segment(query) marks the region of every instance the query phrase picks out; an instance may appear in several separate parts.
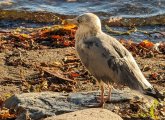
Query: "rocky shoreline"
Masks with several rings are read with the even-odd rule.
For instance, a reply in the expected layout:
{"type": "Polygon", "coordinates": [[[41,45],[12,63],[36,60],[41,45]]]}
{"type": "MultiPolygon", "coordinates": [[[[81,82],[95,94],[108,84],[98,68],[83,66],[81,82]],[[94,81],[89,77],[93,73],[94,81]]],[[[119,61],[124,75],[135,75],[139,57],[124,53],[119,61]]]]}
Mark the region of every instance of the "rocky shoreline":
{"type": "MultiPolygon", "coordinates": [[[[26,119],[35,119],[34,116],[41,116],[37,119],[44,118],[58,114],[67,113],[62,115],[71,116],[76,115],[78,118],[80,113],[85,114],[85,112],[79,110],[83,110],[90,114],[91,113],[97,114],[101,109],[94,110],[89,108],[91,104],[97,104],[98,102],[96,98],[99,96],[99,87],[94,78],[86,70],[82,65],[80,61],[76,56],[76,53],[74,47],[74,37],[75,29],[71,26],[62,27],[56,26],[54,28],[28,29],[29,34],[21,33],[18,31],[14,31],[7,33],[1,33],[0,52],[0,103],[1,108],[0,111],[0,118],[5,119],[10,118],[20,120],[22,116],[26,119]],[[74,112],[69,114],[68,112],[74,112]],[[86,105],[86,103],[91,103],[86,105]]],[[[104,114],[113,114],[113,112],[120,116],[119,119],[130,120],[146,120],[155,118],[164,119],[165,114],[164,109],[165,111],[164,100],[159,103],[152,100],[154,99],[135,94],[133,96],[132,93],[137,93],[129,90],[126,92],[127,88],[115,85],[113,85],[115,89],[111,103],[106,103],[104,113],[99,115],[104,117],[104,114]],[[149,101],[144,100],[146,97],[149,101]],[[127,95],[122,95],[126,93],[127,95]]],[[[164,84],[165,74],[165,62],[164,47],[160,45],[159,49],[162,51],[160,52],[150,49],[156,44],[146,41],[139,43],[134,43],[133,41],[121,40],[120,41],[127,49],[131,51],[138,63],[146,78],[164,95],[165,88],[164,90],[165,82],[164,84]]]]}

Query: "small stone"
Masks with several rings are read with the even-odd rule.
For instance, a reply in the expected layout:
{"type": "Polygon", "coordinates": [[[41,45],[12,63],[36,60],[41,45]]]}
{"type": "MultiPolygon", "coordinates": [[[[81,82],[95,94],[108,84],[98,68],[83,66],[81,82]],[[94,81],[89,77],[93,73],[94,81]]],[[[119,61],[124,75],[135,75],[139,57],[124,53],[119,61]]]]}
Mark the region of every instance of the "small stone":
{"type": "Polygon", "coordinates": [[[162,102],[160,102],[159,105],[160,107],[164,107],[164,103],[162,102]]]}
{"type": "Polygon", "coordinates": [[[165,112],[164,111],[160,111],[161,115],[164,116],[165,116],[165,112]]]}
{"type": "Polygon", "coordinates": [[[153,67],[146,65],[142,68],[142,71],[146,72],[147,71],[151,69],[153,67]]]}
{"type": "Polygon", "coordinates": [[[119,106],[115,106],[114,108],[115,110],[119,110],[120,109],[119,106]]]}

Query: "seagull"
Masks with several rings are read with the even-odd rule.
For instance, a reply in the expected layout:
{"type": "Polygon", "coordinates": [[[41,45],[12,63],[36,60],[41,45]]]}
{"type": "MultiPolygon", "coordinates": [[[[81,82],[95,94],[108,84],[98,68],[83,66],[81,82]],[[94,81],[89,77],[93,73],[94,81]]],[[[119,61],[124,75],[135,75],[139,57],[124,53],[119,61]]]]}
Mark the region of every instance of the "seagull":
{"type": "Polygon", "coordinates": [[[111,96],[111,87],[112,89],[111,83],[114,83],[122,85],[126,85],[132,89],[136,90],[142,93],[153,97],[158,98],[164,99],[164,95],[163,97],[146,79],[142,73],[135,60],[129,51],[118,41],[113,37],[110,36],[102,31],[101,26],[101,22],[98,16],[92,13],[84,13],[73,19],[67,19],[67,22],[75,24],[79,27],[78,28],[75,35],[75,48],[81,61],[88,71],[96,78],[100,85],[101,92],[100,99],[100,106],[103,106],[105,102],[104,93],[104,84],[107,84],[109,90],[107,99],[110,100],[111,96]]]}

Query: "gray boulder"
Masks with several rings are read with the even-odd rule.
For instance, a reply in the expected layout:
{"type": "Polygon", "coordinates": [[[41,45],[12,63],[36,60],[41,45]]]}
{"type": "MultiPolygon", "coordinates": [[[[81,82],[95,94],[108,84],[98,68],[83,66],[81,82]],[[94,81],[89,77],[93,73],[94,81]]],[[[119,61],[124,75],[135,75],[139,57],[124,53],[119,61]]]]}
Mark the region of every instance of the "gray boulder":
{"type": "MultiPolygon", "coordinates": [[[[97,101],[97,97],[98,97],[100,92],[99,91],[96,91],[92,92],[88,92],[68,93],[64,93],[50,92],[30,93],[17,94],[11,97],[5,101],[4,106],[5,107],[7,108],[16,110],[19,117],[17,119],[23,120],[29,118],[36,120],[50,116],[59,115],[65,113],[71,112],[84,109],[91,107],[96,106],[99,104],[99,101],[97,101]]],[[[129,97],[128,97],[130,93],[118,91],[113,91],[112,94],[111,102],[115,102],[128,100],[131,98],[129,97]]],[[[111,107],[106,104],[105,106],[111,107]]]]}

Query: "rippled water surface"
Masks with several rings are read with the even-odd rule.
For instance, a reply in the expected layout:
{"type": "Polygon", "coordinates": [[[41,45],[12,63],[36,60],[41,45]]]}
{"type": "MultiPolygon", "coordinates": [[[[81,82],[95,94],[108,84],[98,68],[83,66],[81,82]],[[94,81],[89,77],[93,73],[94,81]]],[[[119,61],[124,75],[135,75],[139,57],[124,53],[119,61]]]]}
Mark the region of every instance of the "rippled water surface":
{"type": "Polygon", "coordinates": [[[3,9],[25,10],[32,11],[44,11],[58,13],[68,15],[76,15],[85,12],[99,12],[107,14],[115,15],[134,16],[147,16],[151,15],[164,14],[165,12],[165,0],[1,0],[0,3],[0,8],[3,9]]]}

